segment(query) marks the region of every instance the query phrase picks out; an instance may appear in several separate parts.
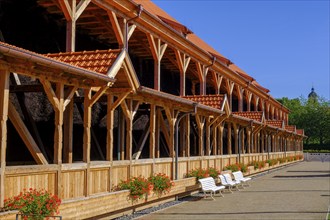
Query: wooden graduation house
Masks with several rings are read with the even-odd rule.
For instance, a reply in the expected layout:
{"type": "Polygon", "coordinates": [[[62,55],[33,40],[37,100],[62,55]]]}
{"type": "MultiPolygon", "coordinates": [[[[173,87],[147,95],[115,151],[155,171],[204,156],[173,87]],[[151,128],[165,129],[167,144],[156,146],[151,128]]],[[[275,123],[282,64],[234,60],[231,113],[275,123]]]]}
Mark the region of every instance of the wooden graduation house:
{"type": "Polygon", "coordinates": [[[59,195],[62,200],[61,213],[66,218],[91,218],[120,210],[131,206],[126,197],[114,192],[114,187],[122,180],[141,175],[147,177],[154,173],[165,173],[175,181],[176,185],[170,196],[184,193],[194,181],[185,179],[185,174],[192,169],[214,167],[220,170],[228,164],[302,155],[304,132],[293,125],[288,125],[289,110],[270,95],[268,90],[257,83],[255,79],[203,41],[184,25],[180,23],[149,0],[37,0],[36,4],[65,27],[66,50],[55,53],[40,53],[10,43],[0,42],[0,139],[1,143],[0,208],[4,199],[16,195],[25,188],[42,188],[59,195]],[[92,47],[80,43],[77,39],[77,30],[82,31],[101,46],[95,50],[85,49],[92,47]]]}

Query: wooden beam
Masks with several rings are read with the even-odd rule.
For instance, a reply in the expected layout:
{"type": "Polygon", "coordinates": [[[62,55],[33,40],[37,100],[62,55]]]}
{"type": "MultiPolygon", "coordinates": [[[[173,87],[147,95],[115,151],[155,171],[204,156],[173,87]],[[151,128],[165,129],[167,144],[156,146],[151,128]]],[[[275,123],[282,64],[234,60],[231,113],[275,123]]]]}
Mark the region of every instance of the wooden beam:
{"type": "Polygon", "coordinates": [[[163,56],[167,47],[167,44],[165,43],[162,44],[161,40],[159,39],[155,39],[152,35],[148,33],[147,36],[147,37],[150,47],[151,52],[154,59],[154,89],[160,91],[160,63],[163,56]]]}
{"type": "Polygon", "coordinates": [[[62,164],[62,157],[63,137],[63,126],[64,98],[64,84],[60,83],[56,83],[56,97],[58,101],[58,108],[54,108],[55,112],[55,123],[54,142],[54,163],[57,164],[62,164]]]}
{"type": "MultiPolygon", "coordinates": [[[[73,16],[71,7],[68,1],[69,0],[59,0],[59,3],[61,7],[62,12],[63,12],[65,17],[67,21],[69,21],[73,19],[73,16]]],[[[73,4],[76,5],[75,3],[76,1],[77,0],[73,0],[73,4]]]]}
{"type": "Polygon", "coordinates": [[[107,77],[108,76],[111,78],[115,78],[115,77],[122,66],[124,60],[127,54],[126,50],[123,49],[117,57],[113,64],[107,73],[107,77]]]}
{"type": "Polygon", "coordinates": [[[72,163],[73,161],[73,114],[74,106],[74,102],[73,100],[67,104],[65,104],[64,118],[63,127],[64,132],[63,143],[63,162],[66,163],[72,163]]]}
{"type": "Polygon", "coordinates": [[[118,21],[117,16],[113,11],[108,11],[108,16],[112,25],[113,29],[114,32],[118,43],[120,47],[123,47],[124,45],[124,39],[122,31],[123,29],[120,25],[118,21]]]}
{"type": "Polygon", "coordinates": [[[178,50],[174,50],[175,52],[176,59],[178,67],[179,67],[180,73],[180,94],[181,96],[185,96],[185,81],[186,71],[189,65],[190,61],[190,57],[185,57],[187,56],[183,53],[181,56],[181,52],[178,50]]]}
{"type": "Polygon", "coordinates": [[[150,104],[150,117],[149,115],[150,121],[150,129],[149,148],[149,157],[153,159],[155,159],[156,139],[155,141],[156,135],[155,137],[156,127],[156,119],[157,121],[156,106],[154,104],[150,104]]]}
{"type": "Polygon", "coordinates": [[[59,101],[51,85],[50,81],[40,78],[41,79],[39,79],[42,84],[44,88],[44,90],[48,99],[52,105],[54,109],[59,109],[59,101]]]}
{"type": "Polygon", "coordinates": [[[65,111],[66,106],[70,103],[75,94],[76,90],[77,92],[78,87],[74,86],[71,86],[73,87],[69,87],[66,91],[65,94],[64,98],[65,96],[64,104],[63,102],[64,109],[65,111]]]}
{"type": "Polygon", "coordinates": [[[196,66],[199,79],[200,83],[200,94],[202,95],[206,95],[206,79],[208,72],[209,68],[204,65],[200,64],[202,63],[196,62],[196,66]]]}
{"type": "Polygon", "coordinates": [[[166,143],[167,143],[167,147],[168,147],[170,153],[170,143],[171,145],[170,139],[170,135],[167,128],[163,117],[160,110],[159,109],[159,114],[160,128],[162,131],[164,135],[166,143]]]}
{"type": "Polygon", "coordinates": [[[204,132],[203,132],[205,121],[205,117],[203,116],[201,116],[197,114],[196,113],[195,117],[197,124],[198,130],[199,150],[199,154],[200,156],[204,156],[204,134],[203,136],[204,132]]]}
{"type": "Polygon", "coordinates": [[[91,97],[91,89],[87,89],[85,90],[84,91],[84,107],[83,122],[84,126],[83,143],[83,161],[86,163],[90,163],[90,159],[91,141],[91,107],[90,103],[91,97]]]}
{"type": "Polygon", "coordinates": [[[110,94],[108,95],[107,106],[107,130],[106,149],[106,160],[109,161],[113,161],[113,143],[114,137],[113,133],[114,123],[114,112],[115,108],[113,108],[114,98],[114,96],[110,94]]]}
{"type": "Polygon", "coordinates": [[[77,9],[75,15],[75,17],[76,21],[87,7],[91,1],[92,0],[83,0],[82,2],[81,0],[77,6],[77,9]]]}
{"type": "Polygon", "coordinates": [[[41,152],[33,138],[30,133],[28,129],[25,125],[19,114],[16,110],[14,106],[11,102],[9,102],[8,109],[9,110],[8,115],[10,120],[21,138],[23,142],[24,142],[32,156],[36,162],[37,164],[41,164],[43,165],[48,164],[47,160],[41,152]]]}
{"type": "Polygon", "coordinates": [[[138,148],[138,151],[134,153],[133,158],[133,159],[138,160],[145,145],[147,139],[150,133],[150,128],[149,123],[147,123],[142,135],[140,136],[140,140],[139,140],[137,148],[138,148]]]}
{"type": "MultiPolygon", "coordinates": [[[[43,154],[47,161],[49,161],[48,155],[52,155],[49,149],[44,147],[44,145],[37,128],[37,126],[29,110],[26,106],[25,101],[25,96],[24,89],[23,91],[17,92],[16,95],[19,104],[24,117],[26,122],[24,122],[28,124],[28,130],[30,131],[36,142],[43,154]]],[[[18,86],[18,87],[22,86],[19,77],[17,73],[11,73],[11,82],[14,86],[18,86]]],[[[41,88],[40,92],[44,92],[42,85],[37,85],[37,87],[41,88]]],[[[32,87],[31,85],[28,86],[32,87]]],[[[12,87],[11,85],[10,90],[12,87]]]]}
{"type": "Polygon", "coordinates": [[[93,95],[90,100],[90,103],[89,103],[91,106],[95,104],[99,99],[106,91],[109,87],[107,86],[109,85],[106,85],[102,87],[96,92],[97,93],[93,95]]]}
{"type": "Polygon", "coordinates": [[[0,162],[1,166],[0,175],[0,207],[4,207],[5,189],[5,179],[6,159],[7,137],[7,123],[8,115],[9,93],[9,80],[10,72],[5,70],[0,70],[0,155],[0,162]]]}

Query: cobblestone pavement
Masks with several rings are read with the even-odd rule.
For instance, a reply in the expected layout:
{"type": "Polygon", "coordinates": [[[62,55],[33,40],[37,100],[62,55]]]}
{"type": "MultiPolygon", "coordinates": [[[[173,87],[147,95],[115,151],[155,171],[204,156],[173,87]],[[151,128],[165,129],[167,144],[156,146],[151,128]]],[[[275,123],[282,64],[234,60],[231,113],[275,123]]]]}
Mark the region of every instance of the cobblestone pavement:
{"type": "Polygon", "coordinates": [[[264,173],[264,175],[260,175],[253,178],[249,187],[236,191],[232,193],[224,192],[224,197],[217,196],[215,201],[209,198],[205,199],[199,194],[193,195],[191,199],[141,217],[135,218],[140,220],[187,219],[254,219],[275,219],[323,220],[326,219],[327,214],[330,203],[330,162],[300,162],[281,169],[264,173]]]}

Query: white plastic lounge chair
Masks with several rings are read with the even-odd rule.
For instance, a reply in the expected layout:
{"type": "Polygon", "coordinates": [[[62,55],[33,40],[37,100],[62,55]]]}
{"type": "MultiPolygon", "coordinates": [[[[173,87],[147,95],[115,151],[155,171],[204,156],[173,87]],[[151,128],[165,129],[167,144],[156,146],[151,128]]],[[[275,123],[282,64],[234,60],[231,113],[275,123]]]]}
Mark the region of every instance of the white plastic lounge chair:
{"type": "Polygon", "coordinates": [[[231,189],[234,187],[236,187],[236,188],[239,192],[239,189],[237,188],[237,184],[233,182],[228,182],[225,177],[224,174],[222,174],[218,176],[220,179],[222,185],[228,188],[229,192],[233,193],[232,192],[231,189]]]}
{"type": "Polygon", "coordinates": [[[230,173],[226,173],[224,174],[223,174],[227,182],[227,183],[231,183],[235,184],[236,187],[239,192],[238,186],[242,186],[243,188],[241,181],[237,180],[233,180],[231,175],[230,173]]]}
{"type": "Polygon", "coordinates": [[[249,177],[244,177],[242,172],[240,171],[235,171],[237,172],[233,172],[233,173],[235,180],[239,180],[238,181],[242,182],[242,187],[244,183],[246,186],[249,186],[248,180],[249,181],[252,179],[249,177]]]}
{"type": "Polygon", "coordinates": [[[206,198],[206,193],[210,193],[211,198],[214,200],[215,200],[212,194],[212,193],[216,194],[217,190],[219,192],[222,197],[224,196],[222,195],[221,191],[226,188],[223,186],[217,186],[215,183],[214,179],[211,177],[206,177],[208,178],[203,178],[198,180],[200,183],[202,187],[202,191],[204,192],[204,198],[206,198]]]}

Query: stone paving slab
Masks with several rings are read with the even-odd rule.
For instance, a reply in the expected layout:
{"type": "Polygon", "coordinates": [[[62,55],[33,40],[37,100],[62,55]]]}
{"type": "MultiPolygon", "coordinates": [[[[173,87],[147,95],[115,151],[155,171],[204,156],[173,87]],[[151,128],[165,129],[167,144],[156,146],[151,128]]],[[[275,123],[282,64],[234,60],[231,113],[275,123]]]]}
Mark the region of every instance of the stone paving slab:
{"type": "Polygon", "coordinates": [[[254,178],[251,182],[251,186],[232,193],[225,192],[224,197],[216,196],[214,201],[208,198],[206,199],[200,197],[200,195],[195,195],[195,200],[182,203],[138,218],[140,220],[187,219],[270,219],[275,219],[323,220],[326,219],[328,208],[330,205],[330,162],[300,162],[290,166],[260,175],[254,178]]]}

